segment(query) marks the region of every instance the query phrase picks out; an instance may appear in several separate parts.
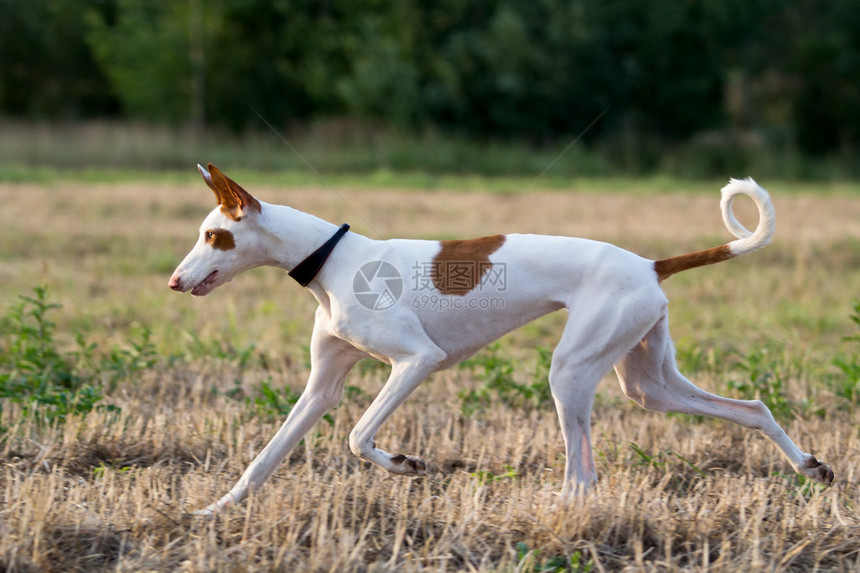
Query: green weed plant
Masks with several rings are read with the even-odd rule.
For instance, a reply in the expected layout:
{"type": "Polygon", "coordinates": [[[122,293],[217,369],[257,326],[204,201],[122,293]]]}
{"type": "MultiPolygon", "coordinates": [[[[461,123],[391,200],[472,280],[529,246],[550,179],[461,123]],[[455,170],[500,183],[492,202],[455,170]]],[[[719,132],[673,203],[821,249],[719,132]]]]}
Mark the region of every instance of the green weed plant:
{"type": "Polygon", "coordinates": [[[102,403],[105,390],[111,391],[118,381],[130,378],[136,373],[154,366],[157,358],[149,329],[141,329],[137,340],[132,340],[128,348],[116,347],[105,353],[99,353],[97,345],[86,340],[82,333],[75,337],[79,348],[73,351],[61,351],[55,337],[56,325],[51,319],[50,314],[61,309],[61,305],[50,301],[47,287],[36,286],[31,295],[20,295],[18,303],[12,306],[0,321],[0,412],[7,401],[21,404],[25,415],[38,413],[47,423],[64,422],[68,415],[87,413],[96,408],[117,412],[117,406],[102,403]]]}
{"type": "MultiPolygon", "coordinates": [[[[839,374],[829,377],[829,385],[832,392],[843,401],[844,407],[849,407],[860,404],[860,355],[858,351],[860,343],[860,333],[847,337],[843,340],[850,345],[850,350],[837,355],[833,360],[834,366],[839,370],[839,374]]],[[[853,306],[853,311],[849,318],[860,329],[860,299],[855,299],[853,306]]]]}
{"type": "Polygon", "coordinates": [[[474,357],[461,363],[460,368],[470,370],[478,382],[478,386],[458,392],[462,413],[467,416],[486,409],[496,402],[515,408],[550,408],[553,403],[548,377],[552,354],[551,350],[543,347],[538,347],[537,361],[530,375],[521,374],[527,371],[516,361],[504,355],[499,342],[495,342],[474,357]]]}

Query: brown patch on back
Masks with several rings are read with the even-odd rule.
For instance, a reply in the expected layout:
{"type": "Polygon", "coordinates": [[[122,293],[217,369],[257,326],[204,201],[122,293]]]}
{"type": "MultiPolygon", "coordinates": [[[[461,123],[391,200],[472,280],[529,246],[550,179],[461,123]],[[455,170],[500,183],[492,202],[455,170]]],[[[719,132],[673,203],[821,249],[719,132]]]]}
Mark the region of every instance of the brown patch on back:
{"type": "Polygon", "coordinates": [[[227,251],[235,248],[235,242],[233,234],[229,231],[222,229],[211,229],[205,232],[205,242],[216,249],[227,251]]]}
{"type": "Polygon", "coordinates": [[[654,268],[660,282],[672,275],[686,270],[698,267],[722,262],[735,257],[728,245],[723,245],[718,247],[666,259],[655,261],[654,268]]]}
{"type": "Polygon", "coordinates": [[[441,249],[434,258],[432,268],[432,280],[434,285],[442,294],[464,296],[480,284],[482,279],[492,266],[489,256],[498,250],[504,243],[507,238],[503,235],[495,235],[486,237],[468,240],[462,240],[440,241],[441,249]]]}

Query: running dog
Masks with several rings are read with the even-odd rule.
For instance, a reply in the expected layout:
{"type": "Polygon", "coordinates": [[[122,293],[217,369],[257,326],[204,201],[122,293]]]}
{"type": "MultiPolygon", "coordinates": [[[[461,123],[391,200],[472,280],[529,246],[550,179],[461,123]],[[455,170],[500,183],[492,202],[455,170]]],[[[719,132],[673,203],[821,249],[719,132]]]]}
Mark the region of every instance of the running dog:
{"type": "Polygon", "coordinates": [[[610,244],[578,238],[514,234],[453,241],[405,240],[373,240],[292,208],[261,202],[212,165],[198,168],[219,204],[203,221],[196,244],[170,278],[169,288],[202,297],[246,270],[265,265],[283,268],[318,300],[310,346],[311,369],[306,388],[276,435],[252,462],[231,491],[199,513],[212,514],[238,502],[264,482],[318,420],[341,400],[346,376],[356,362],[369,356],[392,365],[390,377],[348,437],[351,452],[393,474],[414,476],[426,473],[426,463],[415,456],[388,453],[373,440],[380,427],[429,374],[455,365],[508,332],[552,311],[568,309],[567,323],[552,356],[549,381],[564,439],[566,459],[562,496],[567,499],[596,480],[590,433],[590,415],[597,384],[613,365],[625,394],[646,409],[722,418],[761,432],[781,450],[795,471],[815,481],[830,485],[835,475],[829,467],[795,445],[762,402],[731,399],[709,393],[692,384],[678,370],[669,333],[667,303],[660,282],[678,272],[724,261],[759,249],[768,244],[775,229],[775,213],[767,192],[751,179],[730,181],[722,190],[721,210],[725,225],[737,239],[721,246],[654,262],[610,244]],[[757,205],[760,220],[752,233],[732,215],[732,200],[739,195],[749,196],[757,205]],[[421,284],[404,285],[403,277],[423,272],[421,284]],[[499,284],[499,270],[504,270],[504,284],[499,284]]]}

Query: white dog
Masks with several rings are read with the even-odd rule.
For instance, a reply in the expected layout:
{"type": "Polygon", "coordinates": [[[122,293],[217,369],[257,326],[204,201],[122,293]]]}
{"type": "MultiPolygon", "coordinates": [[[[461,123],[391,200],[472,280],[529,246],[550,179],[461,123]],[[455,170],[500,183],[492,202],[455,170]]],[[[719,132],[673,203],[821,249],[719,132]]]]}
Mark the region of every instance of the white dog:
{"type": "Polygon", "coordinates": [[[346,375],[358,360],[370,356],[392,365],[390,377],[348,437],[352,452],[394,474],[421,475],[427,468],[420,458],[383,451],[373,441],[378,429],[430,373],[451,367],[506,333],[554,310],[567,309],[570,315],[553,355],[549,381],[563,432],[566,454],[563,496],[568,496],[597,480],[590,441],[590,414],[597,383],[613,364],[624,393],[644,408],[723,418],[759,431],[778,447],[798,473],[828,485],[833,481],[833,470],[794,444],[762,402],[727,399],[699,389],[678,372],[668,328],[667,301],[659,283],[676,272],[723,261],[767,245],[775,229],[775,215],[767,192],[751,180],[732,180],[722,191],[723,222],[737,239],[719,247],[654,262],[609,244],[576,238],[533,235],[499,235],[464,241],[373,240],[291,208],[260,202],[210,164],[208,170],[198,166],[219,204],[204,220],[197,243],[170,278],[169,288],[202,296],[246,270],[264,265],[284,268],[319,301],[311,342],[311,373],[305,390],[274,438],[256,457],[230,492],[200,513],[210,514],[242,500],[251,488],[259,488],[314,424],[341,399],[346,375]],[[750,196],[758,207],[760,220],[752,234],[733,217],[731,202],[738,193],[750,196]]]}

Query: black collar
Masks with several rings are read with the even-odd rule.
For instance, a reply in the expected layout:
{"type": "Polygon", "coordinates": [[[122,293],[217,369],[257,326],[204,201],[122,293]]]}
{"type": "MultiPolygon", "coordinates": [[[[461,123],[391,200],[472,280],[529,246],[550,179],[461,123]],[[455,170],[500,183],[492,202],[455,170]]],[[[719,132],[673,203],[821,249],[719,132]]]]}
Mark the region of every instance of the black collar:
{"type": "Polygon", "coordinates": [[[335,234],[320,247],[312,253],[289,272],[288,275],[298,282],[303,287],[307,286],[316,276],[337,244],[340,240],[350,228],[349,224],[343,223],[335,234]]]}

